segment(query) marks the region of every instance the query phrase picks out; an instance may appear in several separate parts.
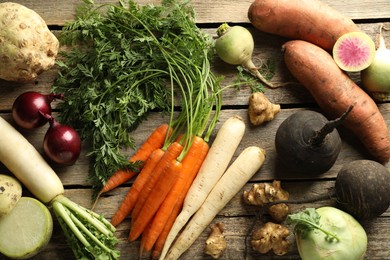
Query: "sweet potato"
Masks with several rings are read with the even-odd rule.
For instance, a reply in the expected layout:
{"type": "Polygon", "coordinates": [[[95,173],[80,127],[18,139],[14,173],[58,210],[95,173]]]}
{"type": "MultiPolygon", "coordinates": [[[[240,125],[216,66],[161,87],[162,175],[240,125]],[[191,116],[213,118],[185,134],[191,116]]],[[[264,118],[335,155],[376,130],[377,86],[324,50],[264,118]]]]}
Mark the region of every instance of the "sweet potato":
{"type": "Polygon", "coordinates": [[[333,8],[318,0],[255,0],[250,6],[248,12],[248,17],[253,26],[263,32],[274,34],[292,39],[301,39],[315,44],[329,51],[332,49],[334,44],[339,37],[347,32],[356,31],[360,31],[356,24],[350,19],[333,8]]]}
{"type": "Polygon", "coordinates": [[[300,40],[293,40],[287,42],[283,45],[284,57],[285,62],[292,75],[309,91],[320,107],[328,116],[334,118],[338,117],[347,110],[349,106],[354,105],[353,109],[343,123],[345,127],[355,134],[375,160],[381,163],[385,163],[389,161],[390,155],[390,145],[388,128],[386,123],[375,102],[338,67],[330,54],[321,48],[311,43],[300,40]]]}

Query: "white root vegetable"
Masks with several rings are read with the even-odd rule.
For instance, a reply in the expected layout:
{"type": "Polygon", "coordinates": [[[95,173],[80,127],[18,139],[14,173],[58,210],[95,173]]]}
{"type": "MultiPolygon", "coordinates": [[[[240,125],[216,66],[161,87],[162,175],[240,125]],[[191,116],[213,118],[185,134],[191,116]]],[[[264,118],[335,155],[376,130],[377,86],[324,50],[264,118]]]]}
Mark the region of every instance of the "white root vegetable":
{"type": "Polygon", "coordinates": [[[0,117],[0,161],[20,180],[41,202],[48,203],[56,196],[64,192],[62,182],[52,168],[48,165],[44,159],[38,152],[33,145],[28,142],[16,129],[0,117]]]}
{"type": "Polygon", "coordinates": [[[49,30],[45,22],[40,15],[33,10],[26,7],[20,4],[11,2],[4,2],[0,4],[0,59],[1,63],[0,70],[0,78],[10,81],[23,82],[28,82],[37,78],[39,74],[53,66],[59,49],[59,42],[55,35],[49,30]]]}
{"type": "Polygon", "coordinates": [[[13,209],[21,197],[22,195],[22,187],[19,181],[13,177],[8,175],[2,174],[0,174],[0,217],[2,217],[6,215],[13,210],[13,209]]]}
{"type": "Polygon", "coordinates": [[[238,146],[241,141],[245,131],[245,124],[240,116],[233,116],[224,122],[217,134],[202,165],[187,194],[184,202],[182,210],[176,219],[168,235],[159,259],[163,259],[168,251],[169,247],[181,229],[187,223],[190,218],[201,206],[212,189],[221,177],[227,168],[238,146]]]}
{"type": "Polygon", "coordinates": [[[212,190],[202,205],[188,223],[183,231],[177,239],[172,247],[169,251],[165,259],[177,259],[188,249],[215,217],[226,205],[242,188],[262,166],[265,160],[266,153],[265,150],[256,146],[251,146],[244,149],[241,153],[223,175],[212,190]]]}
{"type": "Polygon", "coordinates": [[[106,219],[90,210],[84,208],[69,199],[63,195],[64,189],[59,177],[43,158],[33,145],[28,142],[28,140],[5,120],[0,116],[0,161],[41,201],[51,205],[60,225],[62,228],[77,259],[119,259],[119,252],[113,248],[118,243],[114,235],[115,229],[106,219]]]}

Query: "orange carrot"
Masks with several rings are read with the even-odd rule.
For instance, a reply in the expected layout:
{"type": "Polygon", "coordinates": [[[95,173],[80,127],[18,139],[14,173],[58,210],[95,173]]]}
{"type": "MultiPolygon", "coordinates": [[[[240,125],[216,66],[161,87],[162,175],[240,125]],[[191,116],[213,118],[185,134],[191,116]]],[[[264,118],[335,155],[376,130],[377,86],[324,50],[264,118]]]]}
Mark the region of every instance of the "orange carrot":
{"type": "Polygon", "coordinates": [[[149,232],[150,232],[151,224],[151,222],[149,222],[147,226],[145,228],[142,234],[141,239],[139,254],[139,259],[142,259],[143,252],[145,251],[145,246],[144,248],[145,242],[147,237],[149,232]]]}
{"type": "Polygon", "coordinates": [[[151,250],[154,244],[171,214],[180,194],[184,188],[188,178],[191,178],[191,174],[199,159],[201,155],[204,142],[201,137],[195,136],[192,143],[190,148],[184,157],[182,161],[182,170],[179,177],[165,199],[162,204],[157,211],[151,223],[151,226],[145,236],[143,247],[144,250],[148,252],[151,250]]]}
{"type": "Polygon", "coordinates": [[[177,142],[172,142],[174,143],[170,144],[165,153],[153,171],[153,173],[148,180],[144,186],[142,191],[139,195],[131,214],[132,220],[136,219],[147,198],[157,182],[160,176],[163,172],[167,165],[169,165],[172,160],[177,158],[180,154],[183,149],[183,146],[177,142]]]}
{"type": "Polygon", "coordinates": [[[148,196],[137,217],[133,221],[132,226],[130,231],[129,240],[133,241],[139,237],[153,217],[158,209],[165,199],[167,195],[171,189],[174,185],[178,178],[181,173],[182,167],[182,163],[175,159],[170,161],[159,178],[158,181],[148,196]]]}
{"type": "Polygon", "coordinates": [[[155,167],[163,156],[165,152],[161,149],[157,149],[152,152],[148,159],[146,161],[143,168],[137,177],[134,182],[123,201],[111,220],[112,225],[116,226],[120,224],[130,213],[134,206],[140,193],[141,193],[144,186],[151,174],[152,174],[155,167]]]}
{"type": "MultiPolygon", "coordinates": [[[[167,124],[162,124],[152,132],[150,136],[146,140],[137,151],[129,160],[131,162],[146,161],[150,154],[155,150],[162,147],[165,141],[167,135],[171,130],[167,124]]],[[[124,183],[137,174],[131,170],[120,169],[114,173],[107,181],[104,186],[99,192],[98,197],[102,194],[111,190],[124,183]]]]}
{"type": "Polygon", "coordinates": [[[166,223],[164,227],[156,241],[151,255],[152,259],[158,259],[161,254],[163,248],[167,237],[170,231],[170,230],[174,223],[178,214],[180,213],[182,206],[183,203],[178,201],[175,205],[173,210],[166,223]]]}
{"type": "Polygon", "coordinates": [[[207,143],[203,142],[201,153],[197,161],[196,165],[194,165],[192,170],[188,177],[184,187],[177,200],[171,213],[157,239],[155,242],[154,247],[152,253],[152,258],[155,259],[159,257],[162,251],[164,244],[172,226],[181,210],[185,197],[193,181],[201,166],[203,161],[208,153],[209,147],[207,143]]]}

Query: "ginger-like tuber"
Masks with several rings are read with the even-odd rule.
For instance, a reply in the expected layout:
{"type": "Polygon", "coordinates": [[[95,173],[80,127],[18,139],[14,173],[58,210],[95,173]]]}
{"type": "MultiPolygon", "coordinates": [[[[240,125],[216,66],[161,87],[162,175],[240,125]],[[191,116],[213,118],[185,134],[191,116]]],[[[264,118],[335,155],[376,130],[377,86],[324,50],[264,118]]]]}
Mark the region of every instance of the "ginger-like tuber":
{"type": "Polygon", "coordinates": [[[224,234],[223,233],[224,228],[222,223],[217,223],[212,226],[211,227],[211,232],[206,242],[205,248],[204,252],[209,255],[216,259],[220,258],[222,255],[227,246],[227,245],[224,234]]]}
{"type": "MultiPolygon", "coordinates": [[[[246,203],[251,205],[266,206],[268,203],[273,202],[288,200],[289,198],[289,193],[282,189],[280,181],[274,180],[272,184],[266,183],[254,184],[251,190],[247,191],[244,191],[243,196],[246,203]]],[[[279,223],[285,220],[289,212],[289,208],[287,204],[283,203],[270,206],[267,210],[268,212],[275,221],[279,223]]]]}
{"type": "Polygon", "coordinates": [[[248,110],[250,122],[254,125],[259,125],[265,122],[273,120],[274,116],[280,111],[280,105],[275,104],[271,103],[263,93],[259,92],[255,92],[250,96],[249,101],[249,106],[248,110]]]}
{"type": "Polygon", "coordinates": [[[286,227],[279,224],[276,224],[271,222],[267,222],[266,224],[252,233],[251,244],[253,249],[259,252],[264,254],[272,250],[277,255],[283,255],[287,253],[290,247],[290,243],[287,238],[291,232],[286,227]]]}
{"type": "Polygon", "coordinates": [[[55,36],[48,28],[41,16],[34,11],[24,6],[17,3],[5,2],[0,4],[0,71],[0,78],[10,81],[23,82],[28,82],[36,79],[39,74],[53,66],[58,52],[59,42],[55,36]]]}

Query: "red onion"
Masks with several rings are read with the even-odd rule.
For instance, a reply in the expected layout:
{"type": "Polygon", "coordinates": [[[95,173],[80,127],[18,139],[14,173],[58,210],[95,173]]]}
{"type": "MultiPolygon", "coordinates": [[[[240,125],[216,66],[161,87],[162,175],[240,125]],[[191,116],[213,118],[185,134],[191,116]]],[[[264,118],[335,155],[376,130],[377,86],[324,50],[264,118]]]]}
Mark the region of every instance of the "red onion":
{"type": "Polygon", "coordinates": [[[49,115],[43,113],[43,115],[49,122],[50,126],[48,130],[45,135],[43,143],[43,149],[46,156],[51,160],[56,163],[60,165],[69,165],[73,164],[78,158],[80,154],[81,148],[81,140],[77,132],[70,126],[59,123],[56,119],[49,115]]]}
{"type": "Polygon", "coordinates": [[[64,98],[62,94],[42,94],[38,92],[29,91],[24,93],[23,93],[17,97],[13,104],[12,111],[12,115],[14,120],[17,125],[23,128],[28,129],[36,128],[44,125],[48,120],[39,112],[50,115],[52,110],[50,104],[55,99],[62,99],[64,98]]]}

